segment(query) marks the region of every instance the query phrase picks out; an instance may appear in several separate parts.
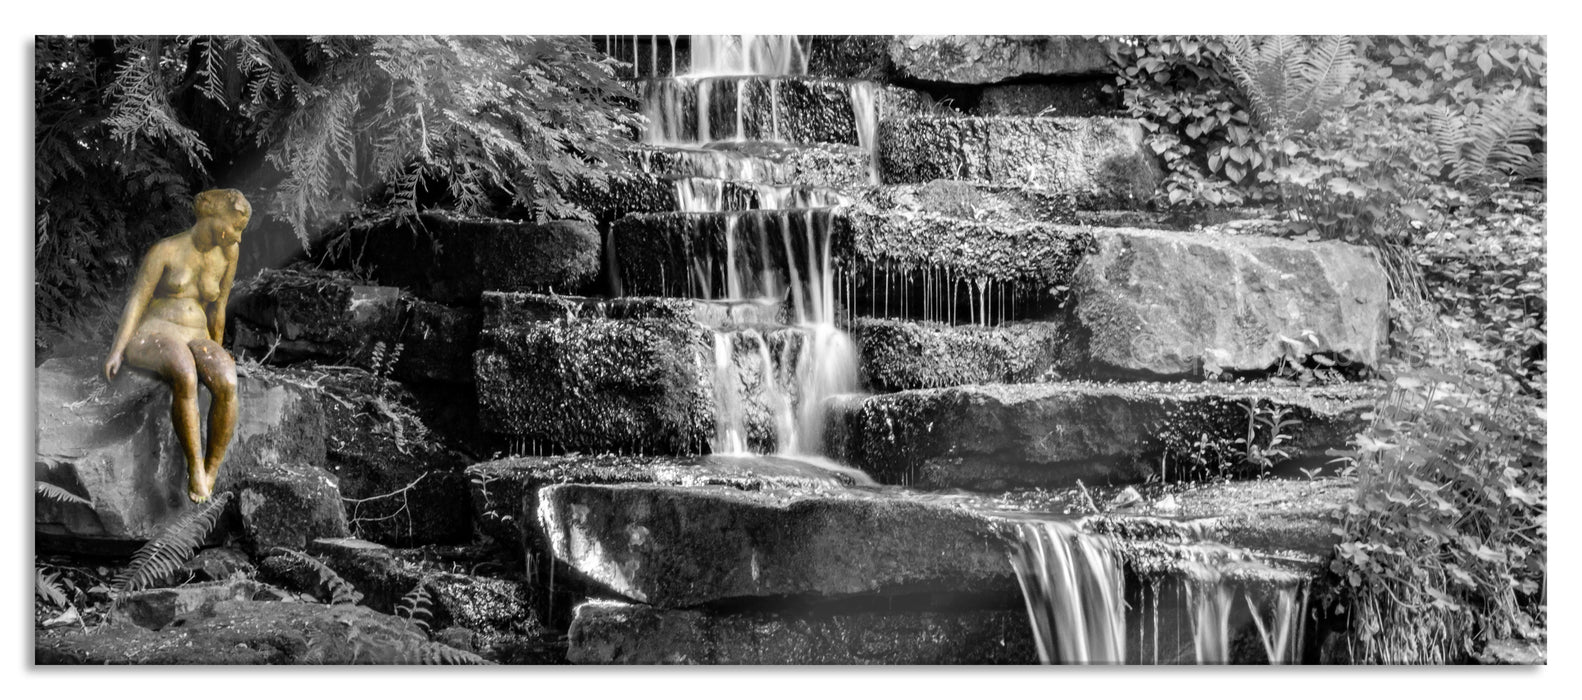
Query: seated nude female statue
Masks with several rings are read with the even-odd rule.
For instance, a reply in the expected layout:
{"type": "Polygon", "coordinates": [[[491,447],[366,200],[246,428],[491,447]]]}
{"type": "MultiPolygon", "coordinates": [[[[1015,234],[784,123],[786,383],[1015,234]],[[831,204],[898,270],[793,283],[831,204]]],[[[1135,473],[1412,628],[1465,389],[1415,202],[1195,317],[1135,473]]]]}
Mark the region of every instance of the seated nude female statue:
{"type": "Polygon", "coordinates": [[[211,495],[238,417],[237,382],[234,360],[221,346],[225,324],[225,311],[236,272],[240,237],[250,218],[251,206],[239,190],[208,190],[195,196],[194,205],[197,221],[190,229],[156,242],[144,258],[129,295],[112,348],[104,364],[105,377],[113,381],[124,360],[132,365],[159,374],[172,388],[172,425],[185,456],[188,473],[188,498],[201,503],[211,495]],[[206,444],[200,440],[198,389],[200,381],[212,395],[206,444]]]}

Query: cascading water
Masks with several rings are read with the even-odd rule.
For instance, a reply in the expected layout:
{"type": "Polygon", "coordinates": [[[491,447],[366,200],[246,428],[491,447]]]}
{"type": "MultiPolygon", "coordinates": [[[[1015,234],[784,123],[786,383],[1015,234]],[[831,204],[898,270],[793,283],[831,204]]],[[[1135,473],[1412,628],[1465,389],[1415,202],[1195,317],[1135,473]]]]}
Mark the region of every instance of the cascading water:
{"type": "MultiPolygon", "coordinates": [[[[723,260],[693,260],[689,289],[699,297],[787,303],[792,327],[784,329],[741,328],[716,331],[713,347],[716,433],[710,450],[717,454],[741,454],[770,449],[782,454],[815,455],[821,452],[825,402],[832,396],[857,390],[856,351],[848,335],[835,326],[837,285],[830,242],[831,218],[816,209],[850,202],[835,192],[784,185],[787,175],[770,162],[716,150],[675,150],[676,145],[694,148],[723,139],[740,141],[749,137],[748,113],[767,80],[772,135],[779,136],[778,78],[807,74],[807,56],[798,37],[791,35],[689,36],[691,63],[687,73],[644,85],[645,142],[667,147],[672,171],[682,170],[694,176],[672,179],[680,212],[733,212],[730,192],[747,192],[749,208],[783,211],[777,222],[733,213],[727,215],[723,260]],[[735,100],[734,117],[716,121],[715,97],[735,100]],[[775,257],[784,261],[784,277],[776,270],[775,257]]],[[[872,123],[872,90],[851,90],[860,125],[872,123]]]]}
{"type": "Polygon", "coordinates": [[[1106,536],[1084,533],[1070,522],[1057,520],[1017,521],[1010,559],[1020,583],[1041,662],[1070,664],[1171,663],[1223,664],[1232,662],[1232,619],[1250,620],[1269,664],[1300,663],[1304,613],[1307,605],[1307,586],[1299,577],[1274,575],[1236,550],[1216,545],[1182,547],[1180,554],[1188,558],[1175,573],[1146,576],[1130,610],[1125,599],[1125,571],[1119,554],[1106,536]],[[1135,629],[1134,656],[1128,657],[1128,629],[1135,629]],[[1169,634],[1161,635],[1161,622],[1171,622],[1164,628],[1169,634]],[[1171,602],[1162,612],[1161,598],[1171,602]]]}
{"type": "Polygon", "coordinates": [[[1044,664],[1118,664],[1126,662],[1124,585],[1121,560],[1105,538],[1087,535],[1066,523],[1056,521],[1022,522],[1017,527],[1019,537],[1010,557],[1024,595],[1040,659],[1044,664]]]}

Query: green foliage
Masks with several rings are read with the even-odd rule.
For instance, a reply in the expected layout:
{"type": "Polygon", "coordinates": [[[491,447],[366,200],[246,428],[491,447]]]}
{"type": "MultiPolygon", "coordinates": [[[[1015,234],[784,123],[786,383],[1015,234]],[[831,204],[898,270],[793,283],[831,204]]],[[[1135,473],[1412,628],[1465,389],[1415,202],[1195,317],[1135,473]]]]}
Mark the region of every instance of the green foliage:
{"type": "Polygon", "coordinates": [[[225,492],[213,497],[200,507],[194,509],[170,525],[136,552],[127,568],[118,576],[113,589],[121,593],[138,590],[162,582],[171,575],[196,552],[224,512],[234,494],[225,492]]]}
{"type": "Polygon", "coordinates": [[[1268,400],[1254,399],[1236,401],[1215,398],[1179,404],[1168,409],[1164,417],[1152,430],[1153,447],[1159,454],[1159,470],[1150,477],[1165,481],[1217,481],[1266,475],[1275,465],[1291,456],[1282,446],[1291,439],[1291,430],[1304,422],[1293,416],[1293,409],[1268,400]]]}

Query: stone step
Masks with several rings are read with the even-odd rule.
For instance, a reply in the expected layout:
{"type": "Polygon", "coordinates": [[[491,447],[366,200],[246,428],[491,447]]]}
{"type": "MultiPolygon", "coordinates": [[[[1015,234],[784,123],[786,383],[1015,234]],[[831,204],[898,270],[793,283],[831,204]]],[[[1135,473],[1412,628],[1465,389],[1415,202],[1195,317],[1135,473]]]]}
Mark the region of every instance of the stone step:
{"type": "Polygon", "coordinates": [[[871,120],[919,112],[928,99],[909,89],[867,82],[807,77],[712,76],[668,78],[639,81],[635,86],[647,123],[644,141],[659,145],[704,144],[719,141],[770,141],[801,144],[832,144],[865,145],[872,136],[862,131],[873,126],[871,120]]]}
{"type": "Polygon", "coordinates": [[[576,292],[593,281],[600,266],[601,237],[593,224],[580,221],[555,221],[542,224],[519,221],[468,217],[440,211],[429,211],[414,217],[391,216],[359,221],[350,227],[343,263],[357,266],[380,285],[401,287],[422,298],[444,304],[475,305],[483,290],[576,292]]]}
{"type": "Polygon", "coordinates": [[[842,190],[871,183],[871,155],[859,146],[833,144],[803,145],[747,141],[710,144],[706,147],[640,145],[629,152],[632,165],[643,172],[663,177],[691,177],[710,178],[784,186],[796,186],[842,190]]]}
{"type": "Polygon", "coordinates": [[[714,455],[683,457],[639,457],[606,455],[538,456],[511,457],[473,465],[466,470],[472,487],[473,511],[480,526],[500,542],[519,542],[533,552],[547,551],[547,541],[536,526],[540,488],[561,484],[607,484],[640,483],[681,486],[718,486],[750,491],[768,488],[797,488],[813,490],[857,484],[851,471],[823,460],[767,455],[714,455]]]}
{"type": "Polygon", "coordinates": [[[811,279],[810,250],[827,251],[836,278],[832,288],[849,315],[860,311],[983,320],[1000,316],[1000,300],[1021,299],[1023,316],[1048,307],[1053,300],[1048,291],[1068,282],[1092,236],[1083,228],[1031,222],[976,221],[938,215],[882,212],[865,206],[823,209],[691,214],[646,214],[626,216],[612,226],[611,243],[622,286],[630,293],[666,296],[724,296],[726,254],[734,248],[736,265],[757,277],[753,294],[787,287],[793,260],[800,280],[811,279]],[[765,259],[775,281],[771,288],[757,272],[765,259]]]}
{"type": "Polygon", "coordinates": [[[232,345],[240,356],[277,365],[306,361],[367,366],[377,346],[388,352],[398,343],[403,347],[389,375],[403,381],[471,382],[472,356],[479,327],[478,310],[426,301],[396,287],[358,284],[349,273],[293,269],[266,269],[235,285],[228,310],[232,345]]]}
{"type": "Polygon", "coordinates": [[[973,84],[993,84],[1019,78],[1068,78],[1089,76],[1110,72],[1110,61],[1103,43],[1095,39],[1075,36],[899,35],[891,38],[888,50],[896,71],[904,77],[936,83],[973,84]]]}
{"type": "Polygon", "coordinates": [[[788,322],[785,305],[772,300],[755,299],[741,300],[714,300],[652,297],[621,297],[611,298],[555,295],[514,292],[485,292],[482,298],[483,326],[492,329],[528,323],[541,323],[569,319],[650,320],[690,322],[711,330],[725,330],[750,327],[767,328],[782,326],[788,322]]]}
{"type": "MultiPolygon", "coordinates": [[[[1212,476],[1210,465],[1223,461],[1239,467],[1246,449],[1234,441],[1247,437],[1249,418],[1245,407],[1252,406],[1264,419],[1281,410],[1302,423],[1280,430],[1289,440],[1278,446],[1290,455],[1277,461],[1285,472],[1326,465],[1328,448],[1344,448],[1350,437],[1367,426],[1366,418],[1383,389],[1368,383],[1316,388],[1279,387],[1248,384],[1150,383],[1114,384],[1063,382],[1044,384],[997,384],[906,391],[876,396],[851,396],[832,404],[825,439],[833,457],[865,471],[881,481],[926,487],[995,490],[1025,486],[1061,486],[1081,479],[1090,484],[1140,482],[1163,469],[1181,479],[1194,469],[1212,476]]],[[[1261,446],[1268,446],[1269,429],[1259,428],[1254,439],[1261,446]]]]}
{"type": "Polygon", "coordinates": [[[670,609],[741,598],[801,596],[834,597],[876,593],[1009,591],[1016,585],[995,525],[982,515],[948,505],[904,497],[872,497],[860,492],[765,489],[752,492],[723,487],[684,487],[648,484],[565,484],[540,489],[537,517],[556,557],[589,580],[628,599],[670,609]]]}
{"type": "MultiPolygon", "coordinates": [[[[807,74],[831,78],[878,79],[888,75],[890,37],[886,35],[803,35],[798,37],[800,47],[806,59],[807,74]]],[[[616,77],[645,79],[683,75],[692,70],[690,35],[593,35],[593,45],[617,60],[616,77]]]]}
{"type": "Polygon", "coordinates": [[[593,601],[577,606],[569,634],[568,660],[578,664],[743,664],[747,665],[870,664],[903,665],[931,664],[1034,664],[1037,659],[1025,612],[1018,610],[980,610],[957,612],[911,611],[881,611],[818,613],[722,613],[705,610],[669,610],[640,604],[611,601],[593,601]]]}
{"type": "Polygon", "coordinates": [[[1038,322],[1007,323],[995,326],[972,325],[952,326],[944,323],[858,317],[851,323],[851,333],[859,355],[863,385],[871,391],[896,391],[977,384],[1034,382],[1069,369],[1075,363],[1063,355],[1067,348],[1065,327],[1060,323],[1038,322]]]}
{"type": "Polygon", "coordinates": [[[1143,142],[1144,130],[1136,120],[1101,117],[960,117],[908,116],[884,119],[878,130],[878,159],[884,183],[922,183],[941,178],[1028,186],[1084,195],[1110,204],[1110,208],[1133,209],[1151,199],[1160,176],[1154,156],[1143,142]]]}
{"type": "Polygon", "coordinates": [[[632,213],[687,211],[740,211],[754,209],[825,207],[849,203],[850,198],[831,189],[790,184],[778,185],[716,178],[659,176],[645,173],[612,175],[603,188],[584,182],[567,195],[569,200],[585,208],[601,223],[611,222],[632,213]]]}
{"type": "MultiPolygon", "coordinates": [[[[703,476],[689,486],[666,483],[564,483],[539,487],[535,495],[518,499],[522,521],[539,532],[528,540],[546,546],[554,558],[603,591],[660,608],[718,607],[747,610],[776,599],[784,610],[804,608],[821,601],[916,595],[1015,597],[1019,589],[1007,556],[1016,525],[1030,515],[1013,510],[1017,495],[982,494],[930,495],[893,488],[794,485],[797,477],[770,482],[751,477],[724,486],[704,485],[720,477],[703,476]]],[[[1345,482],[1273,482],[1232,493],[1215,485],[1174,494],[1166,517],[1149,512],[1164,501],[1090,517],[1037,515],[1077,521],[1079,527],[1111,537],[1134,576],[1179,576],[1199,571],[1202,564],[1219,563],[1223,579],[1247,585],[1299,582],[1317,574],[1335,539],[1327,519],[1353,492],[1345,482]],[[1180,514],[1213,514],[1184,521],[1180,514]]],[[[527,477],[530,484],[557,477],[541,474],[527,477]]],[[[1035,492],[1037,498],[1051,498],[1046,490],[1035,492]]]]}

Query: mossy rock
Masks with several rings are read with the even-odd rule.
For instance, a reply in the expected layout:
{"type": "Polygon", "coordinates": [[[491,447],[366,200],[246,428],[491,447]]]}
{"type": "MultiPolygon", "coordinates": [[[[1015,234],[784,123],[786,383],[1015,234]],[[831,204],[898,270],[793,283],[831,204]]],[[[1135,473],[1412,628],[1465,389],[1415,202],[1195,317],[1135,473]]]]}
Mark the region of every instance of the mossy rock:
{"type": "Polygon", "coordinates": [[[1014,323],[996,326],[952,326],[944,324],[883,319],[859,318],[853,324],[852,333],[859,352],[865,386],[874,391],[890,391],[943,387],[967,384],[1031,382],[1058,372],[1063,364],[1061,356],[1064,335],[1058,323],[1014,323]]]}
{"type": "Polygon", "coordinates": [[[1101,117],[948,117],[919,116],[886,119],[879,128],[879,162],[885,183],[920,183],[942,178],[1019,185],[1086,195],[1117,208],[1134,208],[1152,198],[1160,176],[1153,154],[1143,143],[1144,131],[1136,120],[1101,117]]]}
{"type": "Polygon", "coordinates": [[[709,350],[709,333],[692,320],[584,318],[562,318],[551,321],[487,326],[475,361],[481,423],[484,431],[508,438],[519,446],[535,446],[542,451],[617,451],[653,454],[696,454],[706,449],[712,429],[712,395],[703,359],[709,350]]]}

